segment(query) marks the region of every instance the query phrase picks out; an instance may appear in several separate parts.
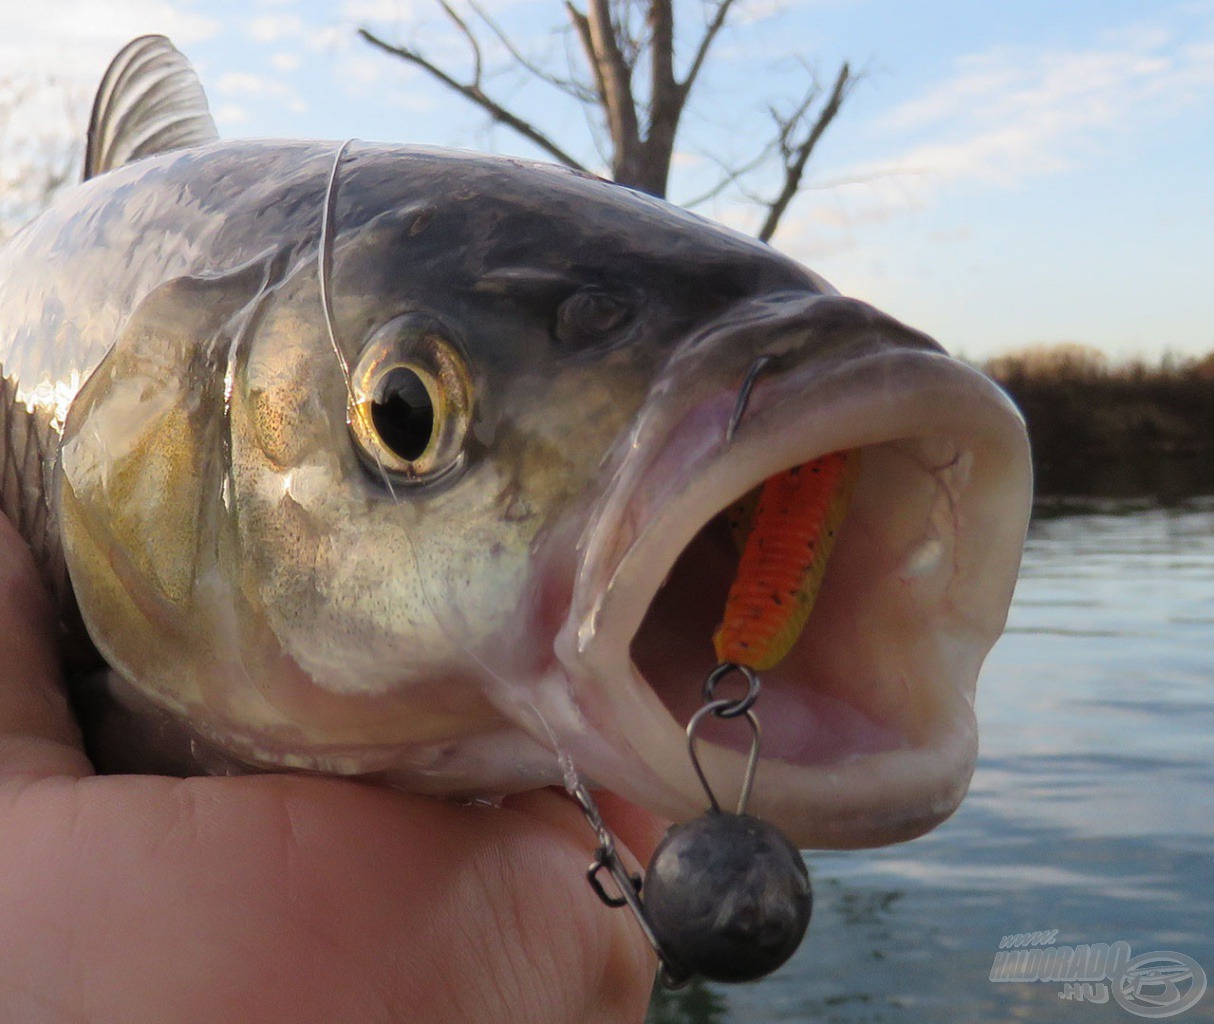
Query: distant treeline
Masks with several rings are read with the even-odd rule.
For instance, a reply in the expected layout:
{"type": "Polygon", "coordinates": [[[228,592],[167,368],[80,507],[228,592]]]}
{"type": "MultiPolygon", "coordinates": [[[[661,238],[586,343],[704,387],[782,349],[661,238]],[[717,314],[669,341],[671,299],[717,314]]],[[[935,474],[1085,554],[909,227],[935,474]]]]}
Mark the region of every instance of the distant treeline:
{"type": "Polygon", "coordinates": [[[1033,348],[990,360],[981,368],[1004,387],[1023,411],[1033,448],[1039,491],[1054,493],[1150,494],[1159,492],[1208,493],[1214,485],[1214,353],[1202,359],[1182,360],[1167,356],[1157,364],[1138,362],[1113,364],[1100,351],[1076,344],[1033,348]]]}

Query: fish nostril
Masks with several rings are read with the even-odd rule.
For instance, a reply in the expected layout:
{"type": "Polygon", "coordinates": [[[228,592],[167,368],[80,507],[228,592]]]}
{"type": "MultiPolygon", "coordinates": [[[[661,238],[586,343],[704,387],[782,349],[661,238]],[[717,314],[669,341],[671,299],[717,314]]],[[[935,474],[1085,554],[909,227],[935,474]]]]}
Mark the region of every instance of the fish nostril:
{"type": "Polygon", "coordinates": [[[613,340],[633,321],[635,314],[632,304],[626,297],[591,286],[578,291],[564,300],[557,309],[553,331],[555,339],[562,348],[572,352],[604,344],[613,340]]]}

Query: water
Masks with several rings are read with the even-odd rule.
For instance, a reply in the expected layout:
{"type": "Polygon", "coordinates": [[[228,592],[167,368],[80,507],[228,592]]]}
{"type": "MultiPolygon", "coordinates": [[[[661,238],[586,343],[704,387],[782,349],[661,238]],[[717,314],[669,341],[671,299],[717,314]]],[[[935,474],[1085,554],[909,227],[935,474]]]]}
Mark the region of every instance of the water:
{"type": "Polygon", "coordinates": [[[1131,1021],[1141,1019],[1111,1001],[1106,1006],[1062,1000],[1060,982],[991,983],[988,976],[1002,936],[1056,928],[1058,945],[1126,941],[1135,955],[1168,949],[1189,955],[1205,968],[1212,987],[1197,1004],[1172,1020],[1214,1022],[1214,499],[1189,499],[1169,509],[1132,502],[1044,507],[1032,526],[1007,632],[991,654],[980,681],[978,709],[983,748],[969,797],[951,820],[921,840],[884,850],[810,855],[817,899],[809,937],[792,962],[763,983],[744,987],[699,986],[674,997],[658,995],[650,1011],[651,1024],[763,1024],[792,1021],[913,1023],[1131,1021]]]}

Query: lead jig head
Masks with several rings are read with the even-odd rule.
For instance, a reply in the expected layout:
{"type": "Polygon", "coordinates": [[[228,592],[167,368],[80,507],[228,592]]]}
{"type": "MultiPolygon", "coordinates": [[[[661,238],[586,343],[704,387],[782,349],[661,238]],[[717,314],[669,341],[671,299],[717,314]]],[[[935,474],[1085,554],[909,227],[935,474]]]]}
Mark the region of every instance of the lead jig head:
{"type": "Polygon", "coordinates": [[[644,877],[645,897],[641,899],[642,880],[626,872],[590,793],[579,783],[571,789],[601,841],[587,877],[596,892],[608,906],[629,906],[661,960],[661,980],[670,987],[679,987],[695,975],[722,982],[752,981],[769,974],[789,959],[805,936],[812,910],[812,891],[808,872],[797,848],[773,825],[745,813],[758,761],[761,728],[752,709],[761,689],[757,675],[745,666],[723,662],[710,674],[704,688],[705,705],[690,720],[687,727],[689,757],[708,797],[711,809],[688,823],[671,826],[656,850],[644,877]],[[723,811],[704,773],[696,752],[696,729],[709,714],[722,719],[744,717],[752,731],[751,750],[736,812],[723,811]],[[747,694],[738,700],[716,699],[715,688],[731,672],[740,672],[748,682],[747,694]],[[607,894],[597,876],[607,866],[621,892],[618,897],[607,894]]]}
{"type": "Polygon", "coordinates": [[[671,828],[656,851],[646,874],[643,904],[662,952],[665,974],[677,982],[696,974],[721,983],[758,980],[784,964],[800,945],[812,913],[812,894],[808,873],[798,850],[773,826],[753,816],[712,810],[691,822],[671,828]]]}

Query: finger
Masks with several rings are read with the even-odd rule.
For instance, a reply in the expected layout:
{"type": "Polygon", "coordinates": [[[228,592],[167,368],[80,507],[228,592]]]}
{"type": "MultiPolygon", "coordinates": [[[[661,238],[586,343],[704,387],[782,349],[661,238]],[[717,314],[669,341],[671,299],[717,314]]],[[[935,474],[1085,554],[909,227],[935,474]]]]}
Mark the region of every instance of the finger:
{"type": "Polygon", "coordinates": [[[503,808],[466,807],[338,780],[265,775],[238,779],[169,780],[142,776],[44,781],[27,786],[20,800],[0,810],[0,934],[0,1003],[31,1011],[20,1019],[172,1020],[345,1021],[605,1023],[642,1021],[653,977],[653,957],[628,914],[601,905],[586,888],[587,830],[576,807],[557,792],[532,793],[503,808]],[[33,999],[54,1003],[62,1016],[40,1016],[33,999]]]}
{"type": "Polygon", "coordinates": [[[648,864],[656,847],[661,840],[670,822],[659,818],[612,792],[603,791],[596,794],[600,810],[607,825],[634,856],[640,865],[648,864]]]}
{"type": "Polygon", "coordinates": [[[61,772],[78,776],[92,771],[81,749],[81,738],[63,690],[59,656],[56,646],[58,628],[55,613],[29,549],[6,516],[0,515],[0,774],[56,774],[61,772]]]}

